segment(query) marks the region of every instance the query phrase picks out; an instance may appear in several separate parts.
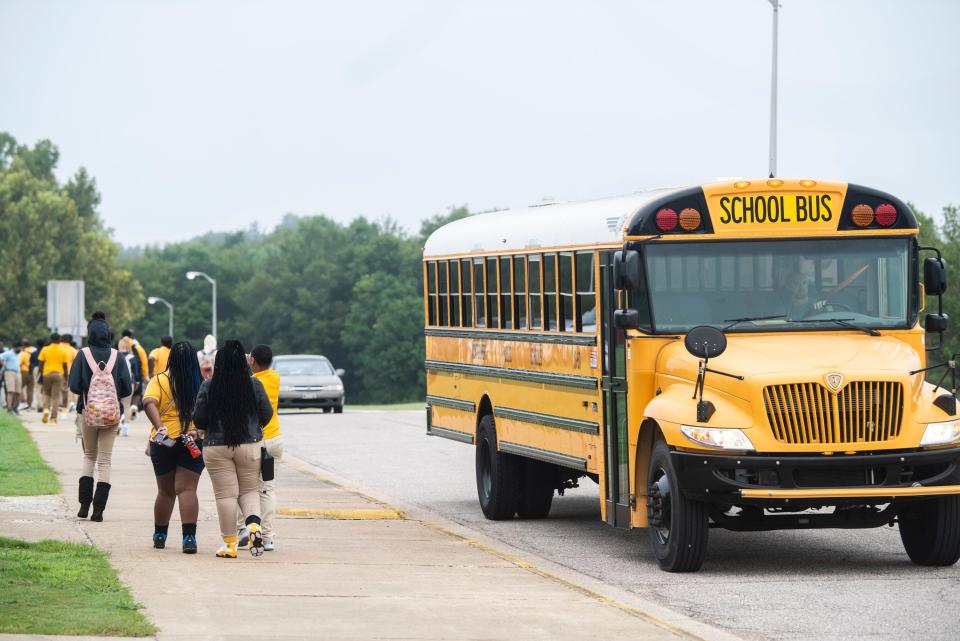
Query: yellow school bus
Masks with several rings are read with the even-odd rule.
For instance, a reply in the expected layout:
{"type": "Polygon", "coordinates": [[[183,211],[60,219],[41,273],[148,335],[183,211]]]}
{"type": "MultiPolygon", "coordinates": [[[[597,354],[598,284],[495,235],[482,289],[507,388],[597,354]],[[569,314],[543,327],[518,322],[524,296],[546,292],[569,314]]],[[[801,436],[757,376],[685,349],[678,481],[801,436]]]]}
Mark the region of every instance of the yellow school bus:
{"type": "Polygon", "coordinates": [[[948,320],[941,310],[922,311],[946,289],[945,265],[937,249],[919,247],[917,219],[903,201],[877,190],[838,181],[762,179],[647,191],[632,196],[476,215],[441,227],[427,239],[423,258],[428,434],[475,445],[478,495],[482,511],[489,519],[546,518],[554,498],[586,476],[599,484],[601,518],[617,528],[647,528],[656,560],[667,571],[696,571],[704,561],[710,527],[741,531],[798,528],[865,528],[897,523],[907,554],[918,565],[951,565],[960,557],[960,440],[954,363],[927,363],[927,350],[937,348],[948,320]],[[926,381],[949,380],[949,388],[926,381]]]}

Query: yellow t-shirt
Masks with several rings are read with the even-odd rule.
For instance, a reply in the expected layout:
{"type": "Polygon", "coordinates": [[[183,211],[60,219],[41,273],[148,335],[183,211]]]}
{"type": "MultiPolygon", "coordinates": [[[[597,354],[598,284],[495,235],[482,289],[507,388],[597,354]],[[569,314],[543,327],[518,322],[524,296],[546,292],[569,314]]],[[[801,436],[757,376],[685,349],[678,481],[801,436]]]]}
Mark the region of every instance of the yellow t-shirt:
{"type": "Polygon", "coordinates": [[[79,351],[70,344],[61,342],[60,346],[63,351],[67,354],[67,363],[68,373],[72,366],[73,362],[79,352],[79,351]]]}
{"type": "Polygon", "coordinates": [[[29,348],[25,348],[21,351],[19,359],[20,368],[23,373],[29,372],[30,368],[30,359],[33,352],[36,348],[30,347],[29,348]]]}
{"type": "Polygon", "coordinates": [[[270,421],[263,429],[263,436],[265,440],[271,439],[280,436],[280,431],[278,413],[278,406],[280,382],[280,376],[275,370],[268,369],[253,374],[263,385],[270,402],[273,409],[273,415],[270,421]]]}
{"type": "Polygon", "coordinates": [[[161,346],[156,348],[150,352],[149,357],[154,359],[154,376],[166,370],[169,356],[171,349],[165,346],[161,346]]]}
{"type": "Polygon", "coordinates": [[[45,375],[56,372],[62,374],[65,366],[69,368],[69,366],[72,361],[68,360],[68,353],[58,344],[50,344],[42,348],[38,358],[42,363],[42,374],[45,375]]]}
{"type": "MultiPolygon", "coordinates": [[[[169,375],[165,373],[153,377],[149,381],[143,396],[145,400],[151,398],[157,400],[157,408],[160,413],[161,422],[167,429],[169,437],[175,439],[181,435],[180,417],[170,389],[169,375]]],[[[156,428],[151,428],[150,439],[154,438],[156,434],[156,428]]]]}
{"type": "MultiPolygon", "coordinates": [[[[148,358],[145,349],[141,346],[139,342],[135,342],[133,346],[136,355],[141,365],[141,377],[145,380],[148,376],[149,371],[148,366],[148,358]]],[[[137,384],[137,381],[133,382],[137,384]]]]}

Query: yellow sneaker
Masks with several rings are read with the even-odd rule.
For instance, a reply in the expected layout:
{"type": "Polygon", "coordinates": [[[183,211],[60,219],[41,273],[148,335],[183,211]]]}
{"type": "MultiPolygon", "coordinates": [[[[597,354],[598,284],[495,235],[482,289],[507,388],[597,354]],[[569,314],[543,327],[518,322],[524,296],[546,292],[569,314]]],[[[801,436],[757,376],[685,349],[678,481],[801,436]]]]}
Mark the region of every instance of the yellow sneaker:
{"type": "Polygon", "coordinates": [[[51,424],[58,424],[58,419],[56,418],[51,418],[49,422],[51,424]]]}
{"type": "Polygon", "coordinates": [[[261,533],[259,524],[255,523],[251,523],[247,525],[249,541],[249,550],[254,557],[259,557],[263,555],[264,551],[264,547],[263,538],[261,533]]]}
{"type": "Polygon", "coordinates": [[[231,536],[229,537],[223,537],[224,543],[216,552],[216,556],[220,558],[237,558],[237,536],[231,536]]]}
{"type": "Polygon", "coordinates": [[[49,410],[44,409],[41,419],[42,423],[48,423],[49,419],[49,410]]]}

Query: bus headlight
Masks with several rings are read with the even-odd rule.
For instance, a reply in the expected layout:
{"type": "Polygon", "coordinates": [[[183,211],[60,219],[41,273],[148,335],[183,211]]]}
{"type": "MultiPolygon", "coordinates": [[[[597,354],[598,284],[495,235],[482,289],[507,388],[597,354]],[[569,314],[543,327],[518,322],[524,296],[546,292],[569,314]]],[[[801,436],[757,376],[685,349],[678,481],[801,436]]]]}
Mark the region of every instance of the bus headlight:
{"type": "Polygon", "coordinates": [[[921,440],[920,446],[942,445],[960,441],[960,419],[928,424],[921,440]]]}
{"type": "Polygon", "coordinates": [[[709,447],[728,450],[755,451],[753,444],[742,430],[733,428],[712,428],[697,426],[681,425],[681,431],[686,437],[695,443],[709,447]]]}

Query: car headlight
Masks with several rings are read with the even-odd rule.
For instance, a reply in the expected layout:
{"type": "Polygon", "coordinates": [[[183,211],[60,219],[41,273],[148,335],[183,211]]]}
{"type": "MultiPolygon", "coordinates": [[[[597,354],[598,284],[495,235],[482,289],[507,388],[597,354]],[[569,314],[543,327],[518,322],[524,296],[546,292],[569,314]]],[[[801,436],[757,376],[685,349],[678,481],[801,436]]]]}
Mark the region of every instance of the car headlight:
{"type": "Polygon", "coordinates": [[[733,428],[712,428],[697,426],[681,425],[681,431],[686,437],[695,443],[709,447],[728,450],[753,451],[755,449],[751,441],[742,430],[733,428]]]}
{"type": "Polygon", "coordinates": [[[960,419],[948,421],[928,424],[921,439],[920,446],[942,445],[960,441],[960,419]]]}

